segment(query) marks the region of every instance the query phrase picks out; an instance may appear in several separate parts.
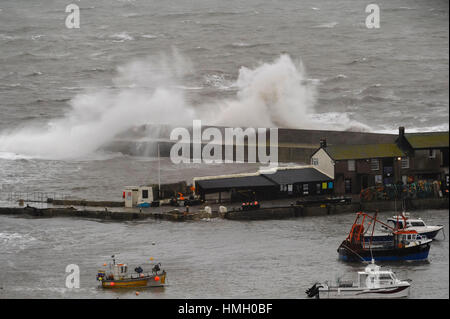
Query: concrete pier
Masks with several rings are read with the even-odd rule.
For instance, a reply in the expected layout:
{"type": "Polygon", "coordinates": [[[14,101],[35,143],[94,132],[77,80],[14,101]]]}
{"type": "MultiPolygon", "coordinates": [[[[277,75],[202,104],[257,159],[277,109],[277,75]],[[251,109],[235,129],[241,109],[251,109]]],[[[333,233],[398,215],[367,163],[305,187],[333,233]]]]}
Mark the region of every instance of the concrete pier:
{"type": "Polygon", "coordinates": [[[203,218],[209,218],[218,217],[218,212],[210,214],[204,211],[186,212],[175,209],[168,210],[163,212],[159,211],[133,209],[123,210],[109,210],[107,209],[101,210],[93,208],[89,208],[59,207],[44,208],[28,207],[0,207],[0,215],[16,215],[32,217],[50,218],[51,217],[76,217],[97,219],[122,221],[133,220],[140,220],[149,218],[176,221],[180,221],[199,220],[203,218]]]}
{"type": "MultiPolygon", "coordinates": [[[[258,209],[242,211],[238,206],[227,208],[227,213],[219,213],[218,205],[211,205],[212,210],[211,214],[206,212],[203,206],[194,207],[190,207],[189,212],[186,212],[184,206],[177,209],[171,207],[151,208],[145,208],[141,209],[137,208],[129,209],[124,208],[100,209],[96,207],[55,207],[39,208],[27,206],[28,207],[0,207],[0,214],[42,218],[57,217],[69,217],[88,218],[120,221],[149,219],[147,218],[175,221],[193,221],[208,218],[221,218],[233,220],[260,220],[294,218],[312,216],[342,214],[346,213],[353,214],[358,211],[365,211],[369,212],[380,211],[393,211],[400,208],[399,202],[389,201],[367,202],[355,202],[347,204],[327,204],[305,205],[295,205],[290,202],[286,201],[284,202],[277,202],[276,205],[262,202],[262,207],[258,209]]],[[[449,209],[449,198],[436,198],[434,199],[415,199],[411,200],[406,203],[408,211],[428,209],[449,209]]]]}

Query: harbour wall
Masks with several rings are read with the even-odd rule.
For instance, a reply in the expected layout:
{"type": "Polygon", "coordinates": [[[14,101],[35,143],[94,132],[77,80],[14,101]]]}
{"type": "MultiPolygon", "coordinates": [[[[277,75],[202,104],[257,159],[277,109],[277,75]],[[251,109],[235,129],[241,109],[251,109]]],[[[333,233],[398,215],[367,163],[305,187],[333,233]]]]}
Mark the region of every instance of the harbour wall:
{"type": "Polygon", "coordinates": [[[151,218],[156,219],[175,221],[181,221],[198,220],[204,218],[212,218],[219,217],[218,212],[213,212],[210,214],[203,211],[194,212],[190,213],[181,211],[174,209],[163,212],[131,210],[127,211],[96,210],[94,209],[76,209],[72,207],[52,208],[19,207],[0,207],[0,215],[18,215],[26,217],[46,218],[57,217],[70,217],[94,219],[111,220],[120,221],[139,220],[151,218]]]}
{"type": "MultiPolygon", "coordinates": [[[[77,209],[72,207],[50,208],[20,207],[0,207],[0,215],[18,215],[26,217],[39,217],[43,218],[56,217],[71,217],[101,219],[120,221],[145,219],[149,218],[176,221],[189,221],[198,220],[206,218],[223,218],[233,220],[257,220],[280,219],[313,216],[321,216],[347,213],[352,214],[358,211],[374,212],[375,211],[394,211],[400,208],[398,204],[393,201],[378,201],[376,202],[355,202],[348,204],[327,204],[306,206],[304,205],[292,205],[269,207],[252,210],[244,211],[239,208],[233,208],[224,213],[220,213],[216,210],[212,210],[211,215],[202,209],[193,210],[196,208],[191,206],[191,212],[185,212],[183,208],[177,209],[169,208],[165,211],[145,210],[132,209],[117,211],[105,209],[85,208],[77,209]]],[[[408,211],[428,209],[449,209],[449,198],[434,199],[414,199],[408,202],[406,207],[408,211]]]]}
{"type": "MultiPolygon", "coordinates": [[[[278,158],[279,162],[286,162],[309,163],[311,154],[319,148],[321,139],[325,138],[328,144],[357,144],[380,143],[393,143],[398,136],[395,134],[391,134],[347,131],[312,130],[300,129],[292,129],[278,128],[278,158]]],[[[161,157],[170,157],[170,151],[172,147],[177,141],[170,140],[170,134],[173,127],[165,125],[159,129],[143,126],[136,128],[131,132],[125,133],[104,148],[108,151],[118,152],[135,156],[141,156],[158,157],[158,145],[159,143],[161,157]]],[[[247,139],[244,143],[244,161],[248,161],[247,139]]],[[[215,127],[220,131],[223,138],[225,135],[225,127],[215,127]]],[[[194,154],[192,142],[189,146],[191,159],[194,154]]],[[[269,140],[268,135],[266,141],[267,153],[270,153],[268,144],[269,140]]],[[[222,154],[225,154],[225,144],[222,140],[222,154]]],[[[192,127],[185,127],[193,136],[192,127]]],[[[202,126],[202,131],[210,127],[211,126],[202,126]]],[[[233,148],[233,153],[236,154],[236,144],[233,148]]],[[[208,143],[202,142],[202,148],[208,143]]],[[[260,161],[257,157],[256,161],[260,161]]]]}
{"type": "Polygon", "coordinates": [[[102,201],[82,200],[68,199],[60,200],[48,198],[47,202],[52,204],[55,205],[70,206],[68,205],[79,206],[101,207],[124,207],[124,202],[122,201],[102,201]]]}
{"type": "MultiPolygon", "coordinates": [[[[420,210],[429,209],[449,209],[449,198],[424,198],[422,199],[409,199],[405,200],[405,209],[408,211],[420,210]]],[[[362,202],[361,204],[362,210],[370,211],[374,211],[378,209],[380,211],[393,211],[401,209],[401,202],[397,201],[372,201],[368,202],[362,202]]]]}
{"type": "MultiPolygon", "coordinates": [[[[399,203],[394,201],[375,201],[373,202],[355,202],[348,204],[326,204],[311,206],[307,206],[297,205],[263,208],[248,211],[236,210],[227,212],[223,217],[227,219],[238,220],[257,220],[278,219],[299,217],[331,215],[349,213],[354,213],[358,211],[372,212],[379,211],[397,211],[400,207],[399,203]]],[[[412,199],[406,203],[406,209],[409,211],[429,209],[449,209],[449,198],[433,198],[431,199],[412,199]]]]}

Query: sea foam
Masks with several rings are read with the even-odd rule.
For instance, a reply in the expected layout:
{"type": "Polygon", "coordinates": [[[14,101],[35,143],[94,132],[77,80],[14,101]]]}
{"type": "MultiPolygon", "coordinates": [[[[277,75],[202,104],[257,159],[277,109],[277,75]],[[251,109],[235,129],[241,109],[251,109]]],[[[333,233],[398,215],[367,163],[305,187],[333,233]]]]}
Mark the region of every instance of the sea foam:
{"type": "Polygon", "coordinates": [[[253,67],[241,67],[237,79],[230,84],[236,91],[236,96],[226,99],[218,98],[214,101],[198,105],[191,105],[185,97],[185,92],[202,91],[202,86],[192,86],[188,79],[195,71],[191,62],[174,50],[172,54],[153,57],[135,61],[119,66],[111,87],[93,89],[85,88],[68,102],[70,107],[64,116],[45,123],[24,123],[23,127],[13,130],[0,132],[0,152],[10,158],[34,157],[52,159],[88,158],[113,141],[117,135],[139,125],[152,125],[165,124],[185,126],[191,125],[193,119],[200,119],[206,125],[216,125],[232,127],[271,127],[309,129],[346,129],[367,130],[366,126],[352,120],[345,114],[324,113],[316,114],[315,108],[317,83],[310,81],[300,60],[294,61],[289,55],[283,54],[272,62],[259,64],[253,67]]]}

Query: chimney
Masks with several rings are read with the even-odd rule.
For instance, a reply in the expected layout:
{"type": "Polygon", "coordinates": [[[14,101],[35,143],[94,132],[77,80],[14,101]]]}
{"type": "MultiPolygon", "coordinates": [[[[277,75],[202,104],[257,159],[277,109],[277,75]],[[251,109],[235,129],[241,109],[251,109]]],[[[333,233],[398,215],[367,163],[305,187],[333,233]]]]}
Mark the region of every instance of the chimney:
{"type": "Polygon", "coordinates": [[[403,138],[405,133],[405,127],[401,126],[400,128],[399,126],[399,137],[403,138]]]}
{"type": "Polygon", "coordinates": [[[326,138],[322,138],[321,140],[320,138],[320,148],[324,148],[328,146],[327,145],[326,138]]]}

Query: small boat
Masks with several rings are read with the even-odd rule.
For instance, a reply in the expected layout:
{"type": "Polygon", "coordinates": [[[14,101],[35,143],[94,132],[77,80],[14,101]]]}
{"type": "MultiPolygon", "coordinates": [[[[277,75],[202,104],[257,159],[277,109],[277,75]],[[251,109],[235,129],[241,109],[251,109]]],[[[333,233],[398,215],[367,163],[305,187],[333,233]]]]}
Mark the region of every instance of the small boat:
{"type": "MultiPolygon", "coordinates": [[[[436,236],[444,227],[443,225],[436,225],[434,226],[426,225],[424,221],[420,218],[410,218],[410,214],[405,212],[400,215],[388,218],[387,222],[395,229],[414,230],[421,236],[430,239],[434,239],[436,236]]],[[[391,241],[393,235],[391,230],[388,227],[382,226],[380,231],[375,231],[372,237],[373,242],[386,241],[391,241]]],[[[370,237],[365,237],[366,242],[370,240],[370,237]]]]}
{"type": "Polygon", "coordinates": [[[96,279],[101,282],[100,286],[104,288],[115,288],[160,287],[165,286],[166,276],[166,272],[160,269],[161,264],[159,263],[153,266],[151,273],[144,273],[143,269],[139,266],[134,269],[134,273],[129,272],[128,265],[123,263],[116,263],[113,254],[112,258],[113,262],[109,264],[109,270],[99,269],[96,279]]]}
{"type": "Polygon", "coordinates": [[[432,240],[419,236],[415,230],[402,230],[395,229],[379,221],[374,217],[362,212],[358,212],[356,219],[347,238],[341,243],[337,250],[340,260],[347,261],[369,261],[373,259],[377,261],[427,260],[432,240]],[[374,242],[372,239],[374,229],[377,222],[389,228],[392,233],[392,239],[388,241],[374,242]],[[369,236],[369,241],[365,240],[366,234],[369,230],[372,225],[372,232],[369,236]],[[369,222],[366,230],[364,224],[366,217],[369,222]]]}
{"type": "Polygon", "coordinates": [[[410,292],[410,282],[405,280],[401,280],[396,277],[395,273],[390,270],[381,270],[381,267],[376,265],[372,259],[372,263],[367,266],[364,270],[357,273],[357,281],[342,281],[338,280],[335,285],[331,285],[327,282],[314,284],[312,287],[305,291],[309,298],[317,298],[401,298],[408,297],[410,292]]]}

